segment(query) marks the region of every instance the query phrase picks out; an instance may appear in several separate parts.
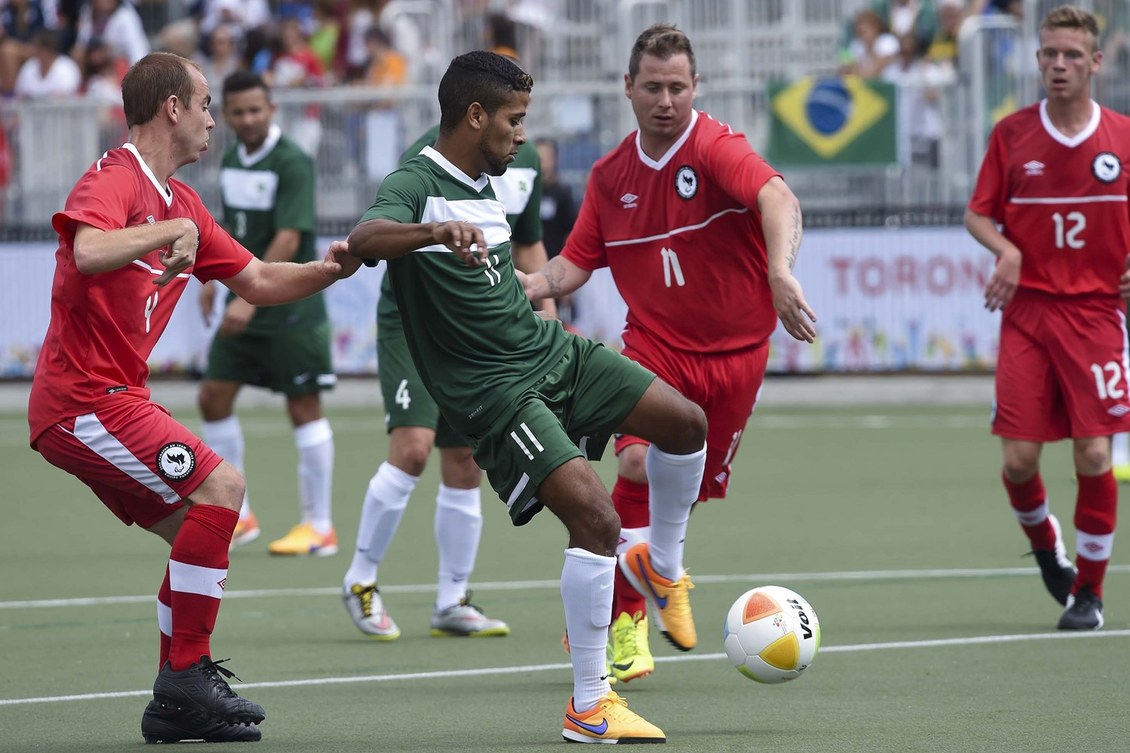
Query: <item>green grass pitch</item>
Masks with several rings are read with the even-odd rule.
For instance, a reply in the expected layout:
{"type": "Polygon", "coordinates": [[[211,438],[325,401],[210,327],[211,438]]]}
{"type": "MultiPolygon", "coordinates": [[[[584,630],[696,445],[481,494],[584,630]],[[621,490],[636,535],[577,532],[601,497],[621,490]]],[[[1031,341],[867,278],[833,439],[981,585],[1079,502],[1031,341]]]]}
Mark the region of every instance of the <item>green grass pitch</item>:
{"type": "MultiPolygon", "coordinates": [[[[1105,594],[1107,626],[1097,634],[1065,635],[1053,630],[1061,608],[1045,593],[999,483],[999,443],[987,433],[987,407],[759,408],[743,440],[729,499],[700,506],[693,515],[686,549],[700,646],[686,655],[673,651],[653,630],[656,674],[618,688],[640,714],[664,728],[673,751],[898,752],[1126,751],[1130,745],[1130,543],[1117,543],[1105,594]],[[823,646],[810,671],[793,683],[762,687],[739,676],[722,655],[721,622],[731,602],[750,586],[769,583],[791,587],[810,600],[822,620],[823,646]]],[[[512,528],[498,499],[484,486],[484,534],[473,587],[475,602],[512,625],[510,638],[432,639],[428,627],[436,565],[432,518],[437,477],[435,460],[418,487],[381,573],[381,590],[404,635],[393,643],[370,642],[354,629],[340,603],[339,586],[353,546],[362,493],[388,445],[379,408],[333,408],[329,415],[336,437],[334,512],[343,552],[327,559],[271,559],[265,543],[293,526],[298,516],[292,435],[280,408],[243,411],[250,494],[264,530],[262,539],[232,554],[227,592],[212,646],[246,682],[233,687],[268,709],[257,751],[441,752],[560,750],[562,713],[572,689],[568,661],[559,644],[564,622],[558,588],[565,538],[562,526],[546,512],[522,529],[512,528]]],[[[78,481],[51,467],[26,447],[26,420],[19,414],[0,414],[0,476],[4,480],[0,551],[0,752],[140,750],[139,721],[156,668],[157,637],[154,598],[168,550],[156,537],[119,525],[78,481]]],[[[1074,485],[1067,444],[1046,448],[1044,479],[1071,546],[1074,485]]],[[[615,475],[608,457],[596,466],[607,482],[615,475]]],[[[177,411],[189,426],[200,426],[192,411],[177,411]]]]}

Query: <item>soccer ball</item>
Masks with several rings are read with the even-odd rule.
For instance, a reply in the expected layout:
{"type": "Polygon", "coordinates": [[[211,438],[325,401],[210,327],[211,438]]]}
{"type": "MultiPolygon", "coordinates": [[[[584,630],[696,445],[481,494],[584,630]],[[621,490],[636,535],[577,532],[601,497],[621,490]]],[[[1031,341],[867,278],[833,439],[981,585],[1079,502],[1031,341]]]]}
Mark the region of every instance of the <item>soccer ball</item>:
{"type": "Polygon", "coordinates": [[[772,684],[780,683],[797,678],[810,666],[819,648],[821,636],[818,618],[811,605],[797,593],[779,586],[761,586],[745,592],[731,606],[724,622],[724,648],[729,659],[742,675],[757,682],[772,684]]]}

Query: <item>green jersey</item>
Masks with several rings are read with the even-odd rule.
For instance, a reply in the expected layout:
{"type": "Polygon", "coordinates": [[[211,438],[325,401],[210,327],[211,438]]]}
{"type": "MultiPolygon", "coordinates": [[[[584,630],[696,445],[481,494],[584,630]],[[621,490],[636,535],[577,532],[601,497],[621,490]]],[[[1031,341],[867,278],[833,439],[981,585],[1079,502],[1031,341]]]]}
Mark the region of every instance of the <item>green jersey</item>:
{"type": "MultiPolygon", "coordinates": [[[[503,175],[490,177],[491,184],[497,198],[505,207],[507,221],[511,229],[511,242],[530,245],[544,239],[540,210],[542,187],[540,156],[535,145],[528,141],[520,146],[514,160],[503,175]]],[[[378,310],[378,319],[387,331],[393,326],[399,317],[392,292],[390,281],[387,274],[382,281],[378,310]]],[[[437,125],[427,131],[402,154],[400,162],[402,166],[409,159],[419,154],[424,147],[435,145],[439,132],[437,125]]]]}
{"type": "Polygon", "coordinates": [[[495,413],[544,376],[559,361],[567,347],[569,337],[558,323],[541,319],[533,311],[516,276],[510,253],[511,232],[505,212],[485,174],[474,180],[429,146],[383,180],[373,205],[360,220],[383,219],[403,223],[424,223],[457,220],[471,222],[483,231],[490,253],[486,264],[470,267],[442,245],[425,246],[388,262],[386,276],[390,278],[413,360],[429,393],[436,400],[446,418],[459,433],[474,437],[486,429],[495,413]]]}
{"type": "MultiPolygon", "coordinates": [[[[284,136],[277,125],[272,125],[267,140],[256,152],[249,154],[243,144],[235,143],[224,152],[221,165],[221,187],[224,225],[231,235],[258,257],[262,258],[277,232],[283,228],[300,231],[300,242],[294,261],[301,263],[316,259],[315,242],[315,190],[313,162],[296,143],[284,136]]],[[[323,295],[319,293],[306,299],[283,305],[258,308],[246,331],[253,334],[269,334],[282,326],[315,325],[328,320],[323,295]]]]}

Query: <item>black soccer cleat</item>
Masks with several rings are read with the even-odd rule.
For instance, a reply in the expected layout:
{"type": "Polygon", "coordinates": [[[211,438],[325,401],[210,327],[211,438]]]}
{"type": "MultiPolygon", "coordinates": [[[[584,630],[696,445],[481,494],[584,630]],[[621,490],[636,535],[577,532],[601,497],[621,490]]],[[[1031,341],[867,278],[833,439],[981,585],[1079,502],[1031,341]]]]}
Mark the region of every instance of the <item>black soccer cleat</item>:
{"type": "Polygon", "coordinates": [[[265,719],[265,711],[261,706],[237,695],[226,682],[225,677],[235,677],[234,673],[220,665],[224,660],[216,662],[203,655],[199,661],[183,671],[175,672],[167,662],[161,669],[153,687],[154,699],[160,705],[169,707],[177,711],[199,715],[206,720],[234,725],[248,723],[257,724],[265,719]]]}
{"type": "Polygon", "coordinates": [[[1052,550],[1035,550],[1031,552],[1038,564],[1044,584],[1048,591],[1059,604],[1066,605],[1076,576],[1076,570],[1066,552],[1060,525],[1055,515],[1049,515],[1048,519],[1054,531],[1055,540],[1052,550]]]}
{"type": "Polygon", "coordinates": [[[1056,601],[1062,605],[1066,605],[1076,576],[1076,570],[1064,554],[1056,550],[1039,550],[1031,552],[1037,562],[1045,586],[1056,601]]]}
{"type": "Polygon", "coordinates": [[[261,738],[261,733],[258,727],[251,724],[231,724],[206,717],[197,712],[190,712],[175,708],[152,699],[143,713],[141,730],[144,741],[149,744],[174,743],[190,740],[198,740],[208,743],[241,742],[258,742],[261,738]]]}
{"type": "Polygon", "coordinates": [[[1103,626],[1104,622],[1102,611],[1103,605],[1101,600],[1087,587],[1083,587],[1075,594],[1068,597],[1067,606],[1058,623],[1057,628],[1061,630],[1098,630],[1103,626]]]}

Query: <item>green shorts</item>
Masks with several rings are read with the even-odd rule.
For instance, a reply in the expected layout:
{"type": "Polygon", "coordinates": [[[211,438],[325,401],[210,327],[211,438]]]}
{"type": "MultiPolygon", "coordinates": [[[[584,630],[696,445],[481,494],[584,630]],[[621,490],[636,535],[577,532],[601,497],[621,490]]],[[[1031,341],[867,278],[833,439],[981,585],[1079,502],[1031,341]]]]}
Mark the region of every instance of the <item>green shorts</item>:
{"type": "Polygon", "coordinates": [[[301,395],[333,388],[337,380],[333,371],[330,344],[331,329],[328,320],[314,325],[283,328],[272,334],[243,334],[232,336],[216,335],[211,345],[205,378],[232,381],[265,388],[288,395],[301,395]]]}
{"type": "Polygon", "coordinates": [[[638,403],[655,376],[645,368],[597,343],[578,337],[572,337],[572,346],[553,369],[540,381],[508,403],[506,410],[496,417],[485,434],[471,438],[475,459],[487,474],[491,485],[506,505],[514,525],[525,525],[543,506],[536,496],[539,485],[556,468],[575,457],[599,460],[611,435],[638,403]]]}
{"type": "Polygon", "coordinates": [[[468,440],[457,433],[443,417],[438,406],[427,391],[412,360],[402,328],[382,321],[378,325],[377,352],[379,378],[385,411],[385,425],[388,432],[399,427],[421,427],[434,429],[436,433],[435,445],[442,448],[465,447],[470,444],[468,440]]]}

